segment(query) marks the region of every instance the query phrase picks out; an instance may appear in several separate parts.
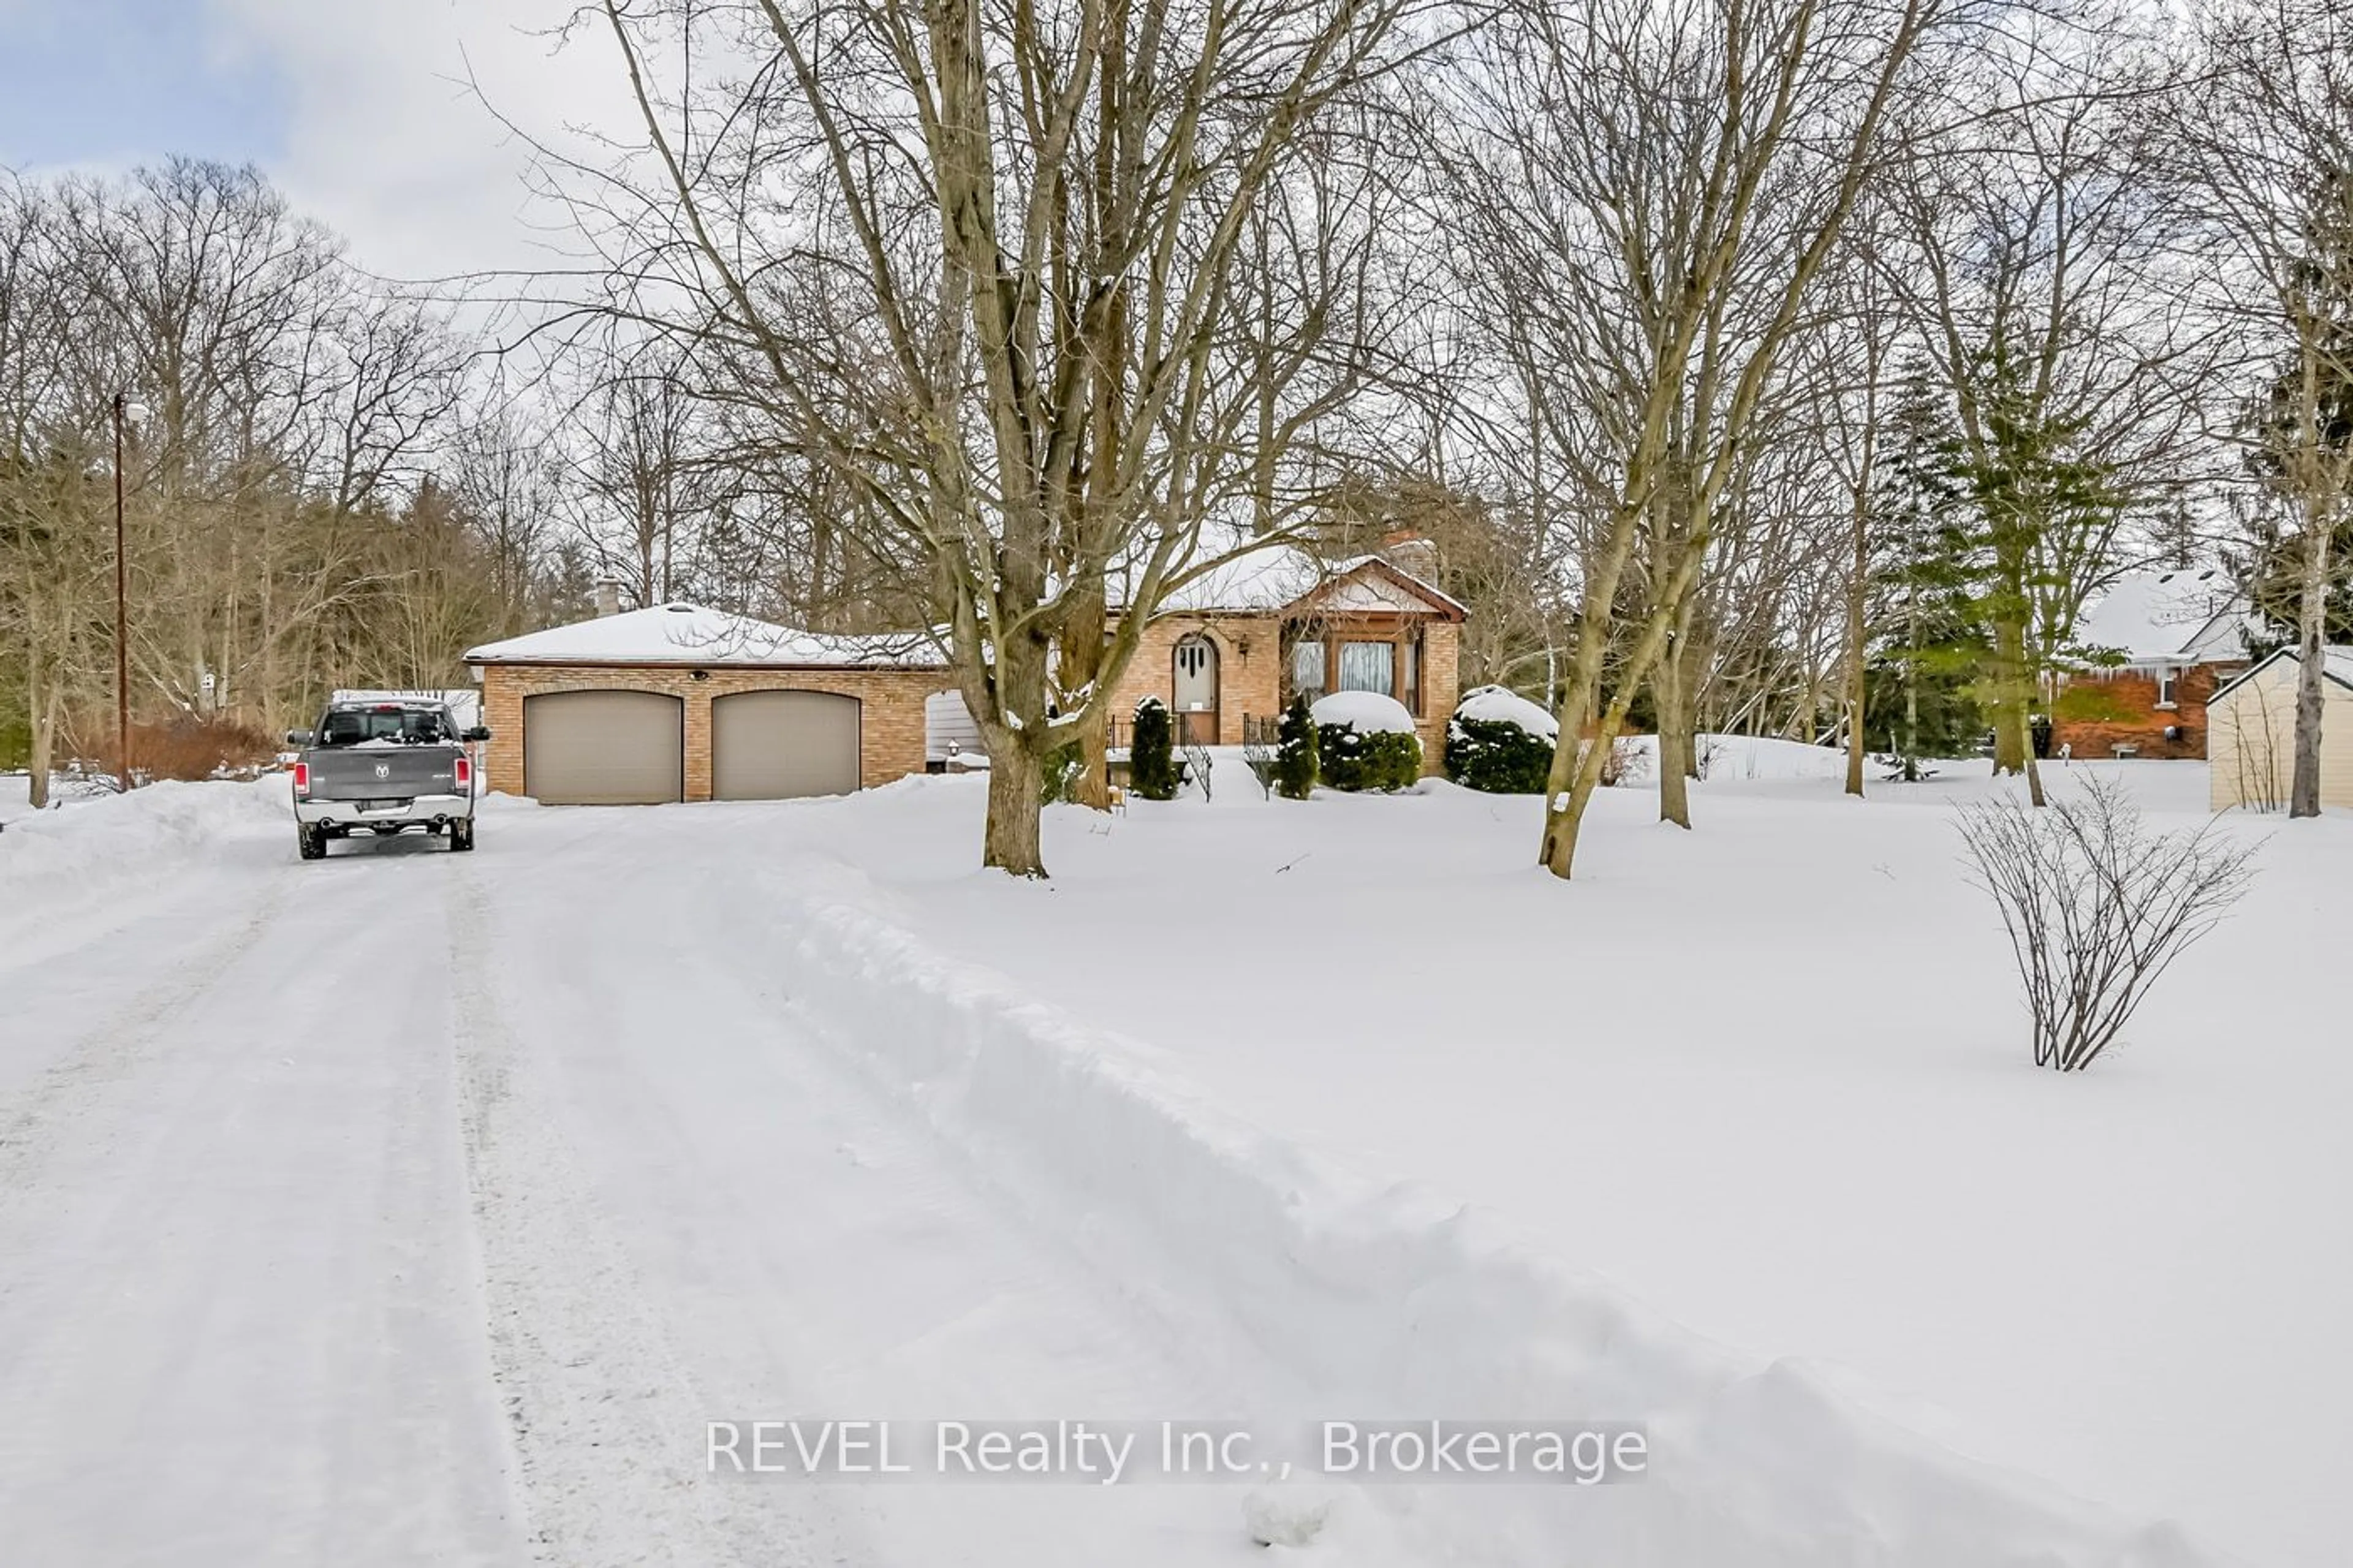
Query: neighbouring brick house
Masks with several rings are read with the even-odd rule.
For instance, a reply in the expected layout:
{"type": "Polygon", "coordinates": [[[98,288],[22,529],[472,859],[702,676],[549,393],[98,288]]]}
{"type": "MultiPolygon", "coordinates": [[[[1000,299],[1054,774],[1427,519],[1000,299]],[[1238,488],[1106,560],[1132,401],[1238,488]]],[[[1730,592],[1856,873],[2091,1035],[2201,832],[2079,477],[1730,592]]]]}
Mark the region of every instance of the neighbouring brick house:
{"type": "Polygon", "coordinates": [[[476,647],[466,657],[482,688],[482,720],[492,731],[484,768],[491,788],[556,804],[647,804],[717,799],[769,799],[844,793],[925,771],[925,699],[955,684],[939,653],[921,638],[815,635],[689,604],[672,604],[600,617],[476,647]]]}
{"type": "Polygon", "coordinates": [[[1112,697],[1115,731],[1123,732],[1136,703],[1148,695],[1164,700],[1176,717],[1180,740],[1238,746],[1261,727],[1271,727],[1294,693],[1313,699],[1333,690],[1373,690],[1399,700],[1418,721],[1428,769],[1439,767],[1446,726],[1457,700],[1460,635],[1466,608],[1429,582],[1426,542],[1400,541],[1385,554],[1329,563],[1296,548],[1273,548],[1241,558],[1178,588],[1164,600],[1112,697]]]}
{"type": "Polygon", "coordinates": [[[2052,751],[2079,758],[2126,756],[2201,759],[2208,755],[2207,704],[2217,689],[2249,665],[2246,634],[2256,626],[2243,601],[2221,574],[2211,570],[2136,574],[2118,580],[2085,616],[2074,640],[2086,655],[2084,665],[2065,677],[2052,704],[2052,751]]]}

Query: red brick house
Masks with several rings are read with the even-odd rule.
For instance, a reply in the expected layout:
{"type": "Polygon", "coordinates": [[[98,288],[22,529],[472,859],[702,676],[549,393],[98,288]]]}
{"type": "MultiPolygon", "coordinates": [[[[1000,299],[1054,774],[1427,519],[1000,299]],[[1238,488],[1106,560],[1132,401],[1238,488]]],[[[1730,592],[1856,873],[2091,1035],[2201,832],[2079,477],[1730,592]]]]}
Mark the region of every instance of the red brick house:
{"type": "Polygon", "coordinates": [[[2086,614],[2075,635],[2079,666],[2064,677],[2052,702],[2052,753],[2088,759],[2120,756],[2200,759],[2207,757],[2208,702],[2221,686],[2249,666],[2247,634],[2257,626],[2235,587],[2218,570],[2142,573],[2119,579],[2086,614]]]}
{"type": "Polygon", "coordinates": [[[1416,720],[1429,769],[1439,765],[1446,727],[1457,700],[1460,632],[1467,609],[1430,582],[1425,542],[1404,540],[1385,553],[1328,563],[1303,550],[1281,546],[1245,556],[1178,588],[1164,599],[1113,696],[1111,720],[1121,733],[1139,700],[1155,695],[1169,706],[1182,740],[1214,745],[1240,745],[1255,724],[1272,724],[1294,694],[1314,699],[1334,690],[1374,690],[1401,701],[1416,720]]]}

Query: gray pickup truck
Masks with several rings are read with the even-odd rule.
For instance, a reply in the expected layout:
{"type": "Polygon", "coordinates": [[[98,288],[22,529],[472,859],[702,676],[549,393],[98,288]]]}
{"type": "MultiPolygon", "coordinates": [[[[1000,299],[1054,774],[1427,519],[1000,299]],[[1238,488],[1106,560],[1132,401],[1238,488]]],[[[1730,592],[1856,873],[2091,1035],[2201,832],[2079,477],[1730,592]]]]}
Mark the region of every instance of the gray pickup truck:
{"type": "Polygon", "coordinates": [[[474,780],[468,743],[490,739],[489,730],[459,730],[448,708],[430,701],[333,702],[322,713],[315,730],[289,731],[286,742],[299,752],[293,766],[293,799],[301,858],[324,858],[329,840],[364,832],[388,837],[412,828],[448,837],[452,851],[470,851],[474,845],[474,780]]]}

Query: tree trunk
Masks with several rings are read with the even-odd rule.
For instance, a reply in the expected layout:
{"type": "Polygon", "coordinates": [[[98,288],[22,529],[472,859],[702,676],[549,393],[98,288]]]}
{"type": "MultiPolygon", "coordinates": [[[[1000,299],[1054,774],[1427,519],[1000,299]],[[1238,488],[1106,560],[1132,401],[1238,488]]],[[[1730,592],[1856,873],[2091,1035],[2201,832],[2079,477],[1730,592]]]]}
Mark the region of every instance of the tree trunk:
{"type": "Polygon", "coordinates": [[[2289,816],[2293,818],[2316,817],[2321,814],[2321,747],[2325,707],[2326,628],[2330,559],[2330,530],[2318,504],[2306,504],[2306,544],[2299,612],[2298,671],[2294,736],[2294,760],[2289,816]]]}
{"type": "Polygon", "coordinates": [[[45,689],[37,666],[28,683],[27,710],[31,729],[28,789],[28,805],[35,810],[46,809],[49,803],[49,781],[53,766],[58,703],[53,690],[45,689]]]}
{"type": "Polygon", "coordinates": [[[1660,660],[1651,688],[1658,716],[1658,780],[1660,820],[1690,829],[1688,786],[1693,763],[1693,747],[1680,659],[1671,657],[1660,660]]]}
{"type": "Polygon", "coordinates": [[[1865,606],[1870,559],[1867,509],[1858,489],[1855,511],[1853,574],[1846,607],[1847,653],[1845,708],[1849,732],[1844,793],[1860,798],[1865,795],[1866,704],[1867,675],[1865,606]]]}
{"type": "Polygon", "coordinates": [[[1108,811],[1111,805],[1108,754],[1110,717],[1107,710],[1098,709],[1082,727],[1080,738],[1081,773],[1071,787],[1071,802],[1100,811],[1108,811]]]}
{"type": "MultiPolygon", "coordinates": [[[[1095,687],[1107,678],[1103,655],[1108,610],[1103,594],[1097,590],[1075,609],[1059,651],[1064,690],[1095,687]]],[[[1079,737],[1081,771],[1073,783],[1069,797],[1072,802],[1098,811],[1109,811],[1108,739],[1109,702],[1096,701],[1093,716],[1085,723],[1079,737]]]]}
{"type": "Polygon", "coordinates": [[[984,866],[1025,878],[1045,879],[1040,838],[1043,761],[1032,748],[1025,733],[992,750],[983,860],[984,866]]]}
{"type": "Polygon", "coordinates": [[[2024,627],[1998,618],[1993,629],[1995,682],[1994,722],[1995,739],[1994,772],[1998,774],[2025,773],[2031,749],[2027,688],[2024,677],[2024,627]]]}
{"type": "MultiPolygon", "coordinates": [[[[1562,737],[1548,777],[1546,816],[1539,860],[1554,876],[1570,879],[1582,817],[1622,726],[1632,694],[1648,679],[1672,627],[1672,611],[1663,605],[1653,612],[1620,673],[1622,685],[1596,724],[1590,744],[1575,743],[1583,732],[1581,716],[1598,703],[1602,648],[1599,638],[1582,635],[1562,709],[1562,737]]],[[[1667,585],[1668,605],[1680,606],[1692,589],[1709,542],[1704,531],[1684,542],[1685,554],[1667,585]]]]}

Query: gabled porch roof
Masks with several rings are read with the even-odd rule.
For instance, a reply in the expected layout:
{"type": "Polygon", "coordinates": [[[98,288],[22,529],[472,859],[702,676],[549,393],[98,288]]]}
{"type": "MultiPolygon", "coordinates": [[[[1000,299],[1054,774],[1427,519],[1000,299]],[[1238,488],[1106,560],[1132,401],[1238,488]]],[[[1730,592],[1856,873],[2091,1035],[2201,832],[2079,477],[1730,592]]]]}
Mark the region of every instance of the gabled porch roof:
{"type": "Polygon", "coordinates": [[[1467,607],[1431,584],[1377,554],[1328,563],[1296,546],[1275,546],[1235,558],[1185,584],[1165,596],[1158,613],[1251,615],[1293,619],[1319,614],[1397,614],[1460,622],[1467,617],[1467,607]]]}

